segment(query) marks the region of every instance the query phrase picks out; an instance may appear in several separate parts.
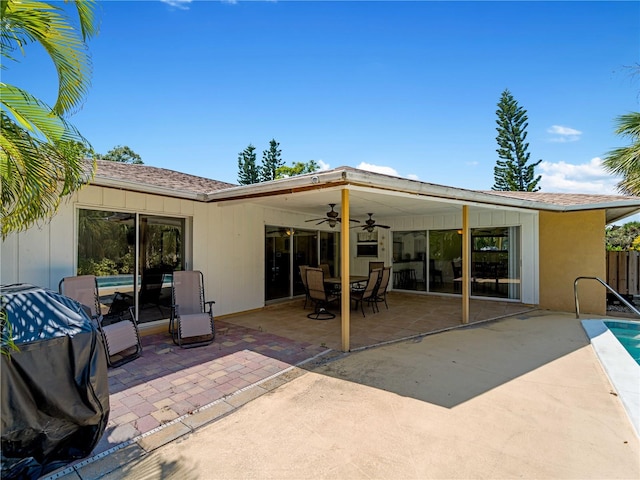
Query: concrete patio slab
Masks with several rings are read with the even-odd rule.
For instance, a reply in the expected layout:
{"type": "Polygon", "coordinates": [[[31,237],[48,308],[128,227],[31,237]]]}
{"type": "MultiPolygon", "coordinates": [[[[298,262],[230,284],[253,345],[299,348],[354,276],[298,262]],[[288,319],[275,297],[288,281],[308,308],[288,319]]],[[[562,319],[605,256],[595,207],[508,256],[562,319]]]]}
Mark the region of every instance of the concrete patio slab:
{"type": "Polygon", "coordinates": [[[348,354],[326,363],[319,359],[307,373],[296,376],[224,417],[148,454],[125,462],[114,456],[112,465],[90,475],[77,471],[80,478],[130,479],[275,478],[423,478],[640,478],[640,443],[580,324],[572,315],[537,312],[535,316],[524,315],[348,354]]]}

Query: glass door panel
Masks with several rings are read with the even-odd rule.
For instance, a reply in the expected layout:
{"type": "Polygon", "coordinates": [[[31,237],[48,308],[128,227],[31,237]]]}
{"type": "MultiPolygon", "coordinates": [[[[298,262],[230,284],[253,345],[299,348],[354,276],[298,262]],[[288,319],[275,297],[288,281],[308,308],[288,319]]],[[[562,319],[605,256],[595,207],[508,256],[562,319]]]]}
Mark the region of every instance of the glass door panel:
{"type": "Polygon", "coordinates": [[[140,215],[139,220],[140,229],[139,268],[140,282],[138,288],[138,319],[140,323],[152,321],[170,317],[171,312],[171,283],[172,271],[184,270],[184,258],[185,248],[184,244],[185,220],[180,218],[140,215]]]}
{"type": "Polygon", "coordinates": [[[426,253],[426,231],[406,231],[404,232],[393,232],[393,288],[398,289],[405,290],[426,291],[427,284],[426,253]]]}
{"type": "Polygon", "coordinates": [[[472,291],[473,295],[516,299],[520,299],[520,268],[519,227],[499,227],[497,228],[483,228],[471,230],[472,242],[471,241],[472,291]]]}
{"type": "Polygon", "coordinates": [[[462,282],[462,234],[457,230],[434,230],[429,232],[429,292],[453,293],[460,294],[462,282]]]}
{"type": "Polygon", "coordinates": [[[294,248],[293,271],[293,295],[300,295],[304,294],[304,288],[300,274],[299,266],[303,265],[308,266],[313,266],[317,265],[318,253],[318,241],[317,231],[296,230],[293,234],[294,248]]]}
{"type": "Polygon", "coordinates": [[[285,227],[267,226],[265,228],[265,300],[273,300],[290,296],[291,273],[291,230],[285,227]]]}
{"type": "Polygon", "coordinates": [[[320,258],[319,263],[324,264],[328,264],[331,276],[335,277],[340,276],[340,233],[336,232],[320,231],[320,258]]]}
{"type": "Polygon", "coordinates": [[[133,299],[134,289],[136,222],[135,214],[120,212],[82,209],[78,213],[78,244],[77,275],[93,275],[97,277],[100,299],[100,307],[103,314],[118,314],[126,311],[132,302],[126,302],[123,298],[133,299]],[[121,292],[120,302],[114,302],[116,292],[121,292]]]}

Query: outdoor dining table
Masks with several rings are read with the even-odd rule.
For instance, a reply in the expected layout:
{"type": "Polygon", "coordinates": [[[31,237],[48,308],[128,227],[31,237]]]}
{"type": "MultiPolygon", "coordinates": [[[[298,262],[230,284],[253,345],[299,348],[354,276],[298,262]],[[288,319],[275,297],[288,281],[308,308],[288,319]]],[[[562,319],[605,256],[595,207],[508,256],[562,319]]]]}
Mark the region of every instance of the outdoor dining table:
{"type": "MultiPolygon", "coordinates": [[[[367,281],[369,276],[360,276],[354,275],[349,277],[349,284],[352,285],[367,281]]],[[[335,286],[337,285],[341,285],[342,281],[342,277],[328,277],[324,279],[324,283],[335,286]]]]}

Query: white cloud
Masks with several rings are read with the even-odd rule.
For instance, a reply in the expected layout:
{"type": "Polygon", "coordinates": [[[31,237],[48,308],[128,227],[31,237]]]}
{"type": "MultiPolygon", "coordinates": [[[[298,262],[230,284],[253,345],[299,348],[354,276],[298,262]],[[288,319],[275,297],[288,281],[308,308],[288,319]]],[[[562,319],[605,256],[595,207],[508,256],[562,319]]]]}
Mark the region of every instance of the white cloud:
{"type": "Polygon", "coordinates": [[[554,135],[550,139],[550,141],[555,142],[561,142],[559,143],[578,141],[582,133],[581,131],[568,127],[557,125],[553,125],[547,129],[547,133],[554,135]]]}
{"type": "Polygon", "coordinates": [[[355,168],[359,169],[392,176],[400,176],[396,170],[391,167],[385,166],[380,166],[363,162],[362,162],[355,168]]]}
{"type": "Polygon", "coordinates": [[[189,8],[189,4],[193,1],[191,0],[160,0],[161,2],[171,6],[174,7],[181,9],[186,10],[189,8]]]}
{"type": "Polygon", "coordinates": [[[317,160],[316,162],[319,168],[318,167],[318,171],[324,171],[329,170],[331,169],[330,165],[325,162],[321,160],[317,160]]]}
{"type": "Polygon", "coordinates": [[[355,168],[367,171],[398,177],[402,177],[407,178],[413,180],[419,180],[418,175],[414,174],[401,175],[393,168],[388,166],[384,166],[376,165],[365,162],[361,162],[360,164],[355,167],[355,168]]]}
{"type": "Polygon", "coordinates": [[[606,172],[602,166],[602,159],[597,157],[586,163],[574,165],[562,161],[556,163],[544,161],[538,166],[539,172],[542,178],[540,184],[541,190],[545,192],[574,193],[609,194],[617,195],[616,185],[619,179],[606,172]]]}

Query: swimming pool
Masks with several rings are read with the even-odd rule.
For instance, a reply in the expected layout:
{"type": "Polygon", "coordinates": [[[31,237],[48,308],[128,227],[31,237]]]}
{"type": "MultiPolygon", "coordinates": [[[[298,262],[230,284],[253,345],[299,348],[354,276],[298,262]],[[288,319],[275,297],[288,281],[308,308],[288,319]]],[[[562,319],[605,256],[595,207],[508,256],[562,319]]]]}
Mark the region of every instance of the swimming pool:
{"type": "Polygon", "coordinates": [[[582,325],[590,340],[593,348],[623,405],[638,436],[640,436],[640,364],[637,360],[640,340],[640,322],[635,322],[609,319],[605,320],[598,319],[596,320],[582,320],[582,325]]]}
{"type": "Polygon", "coordinates": [[[640,323],[613,321],[607,321],[603,322],[637,363],[640,365],[640,323]]]}

